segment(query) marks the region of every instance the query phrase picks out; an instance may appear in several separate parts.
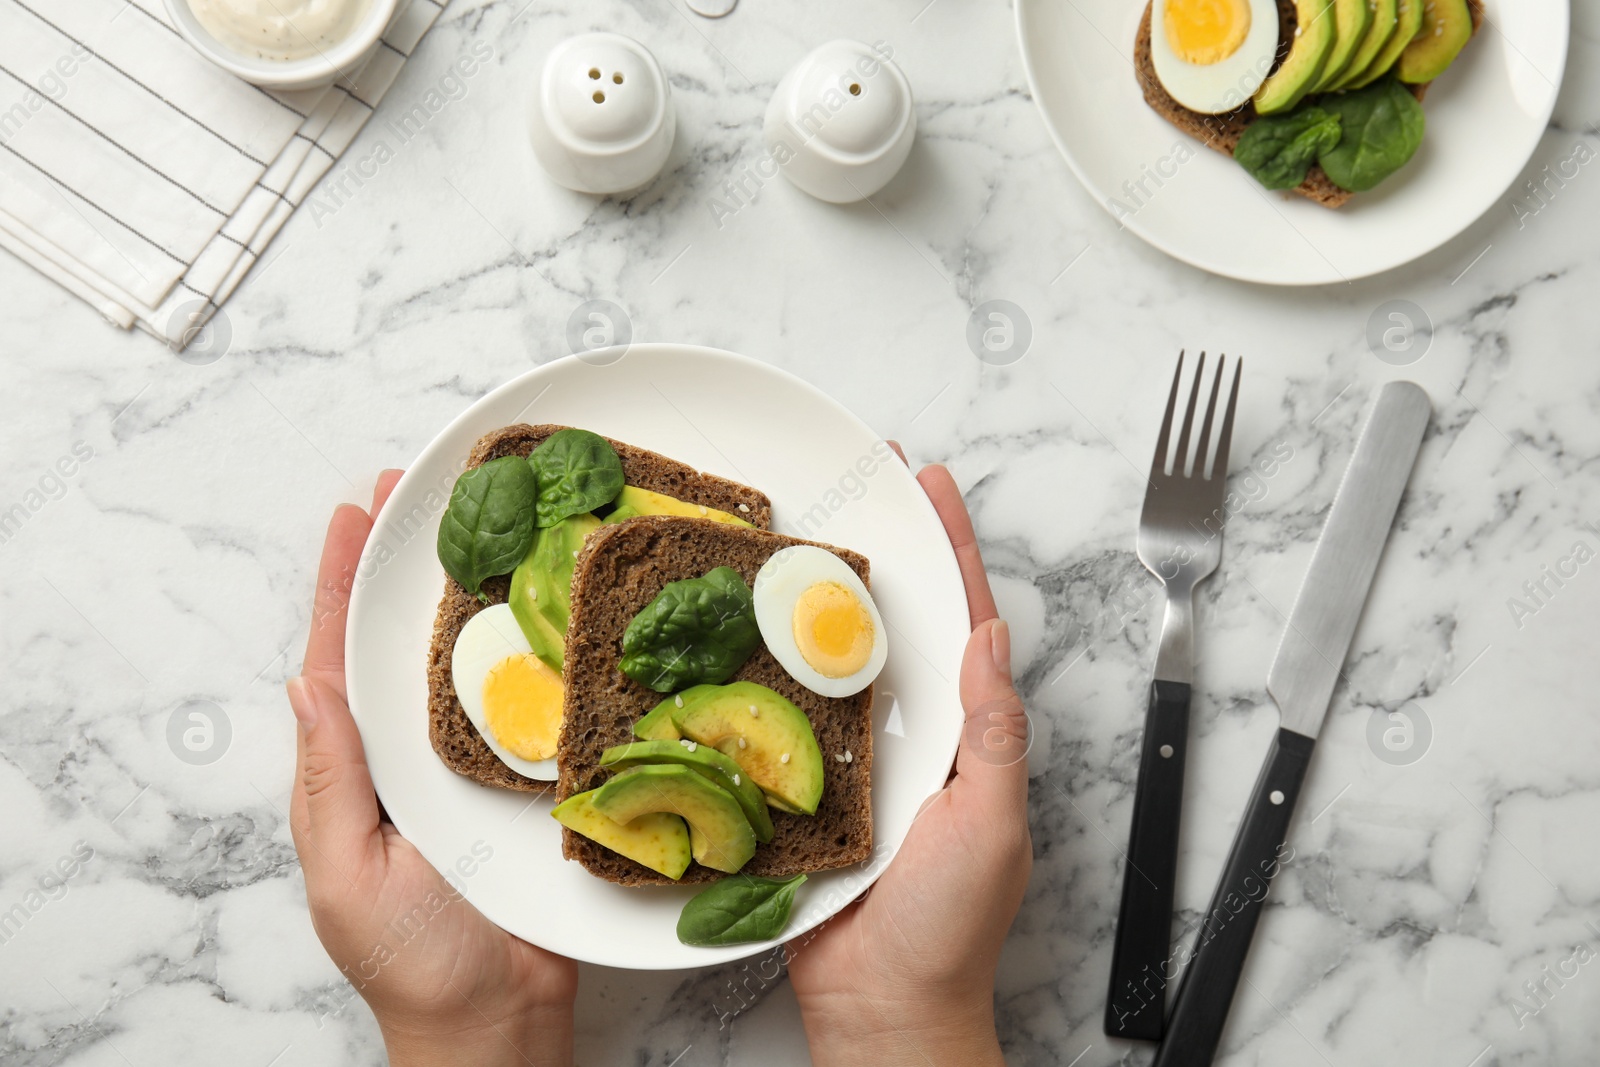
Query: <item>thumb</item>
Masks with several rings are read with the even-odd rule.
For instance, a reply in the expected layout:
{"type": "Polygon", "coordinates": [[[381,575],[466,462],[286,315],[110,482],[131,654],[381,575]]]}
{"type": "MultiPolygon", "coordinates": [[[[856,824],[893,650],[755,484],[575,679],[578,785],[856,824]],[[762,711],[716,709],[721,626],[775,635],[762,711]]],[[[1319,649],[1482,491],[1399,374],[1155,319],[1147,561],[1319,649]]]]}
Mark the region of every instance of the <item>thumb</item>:
{"type": "Polygon", "coordinates": [[[1009,628],[1005,620],[991,619],[974,628],[965,651],[960,676],[960,693],[966,716],[961,744],[957,759],[957,772],[962,778],[991,783],[1001,789],[1026,793],[1027,772],[1025,759],[1031,740],[1029,720],[1011,677],[1009,628]]]}
{"type": "Polygon", "coordinates": [[[303,676],[291,679],[287,685],[289,700],[300,728],[296,778],[292,803],[291,827],[308,879],[331,876],[351,880],[356,864],[378,832],[378,808],[359,732],[345,701],[322,680],[303,676]]]}

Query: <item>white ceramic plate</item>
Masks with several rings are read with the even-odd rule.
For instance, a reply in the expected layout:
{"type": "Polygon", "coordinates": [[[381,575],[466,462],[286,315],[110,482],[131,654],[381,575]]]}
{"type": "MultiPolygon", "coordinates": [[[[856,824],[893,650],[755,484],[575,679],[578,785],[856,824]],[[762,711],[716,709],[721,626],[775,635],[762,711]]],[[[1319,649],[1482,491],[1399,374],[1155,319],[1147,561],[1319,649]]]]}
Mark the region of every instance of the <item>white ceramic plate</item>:
{"type": "Polygon", "coordinates": [[[923,800],[942,787],[954,757],[963,719],[956,682],[969,624],[958,566],[931,505],[903,463],[879,461],[885,447],[875,433],[836,402],[798,378],[744,357],[690,345],[634,345],[613,362],[608,352],[555,361],[494,390],[451,423],[413,462],[384,508],[362,557],[352,597],[346,650],[349,694],[378,793],[398,829],[490,919],[519,937],[569,957],[618,968],[661,969],[708,965],[757,954],[770,943],[711,949],[686,947],[676,940],[674,924],[693,887],[628,889],[598,880],[561,856],[559,825],[549,816],[552,800],[480,786],[448,770],[428,743],[425,663],[444,575],[434,549],[440,512],[475,440],[492,429],[516,422],[555,422],[591,429],[762,489],[774,502],[774,529],[859,550],[872,562],[872,590],[888,629],[891,650],[874,699],[873,859],[859,867],[815,875],[801,888],[787,937],[805,931],[835,913],[876,877],[899,846],[923,800]]]}
{"type": "Polygon", "coordinates": [[[1529,159],[1551,115],[1568,52],[1569,10],[1566,0],[1485,0],[1488,22],[1429,91],[1424,104],[1428,129],[1417,153],[1404,169],[1334,212],[1290,193],[1265,191],[1230,158],[1179,132],[1145,104],[1132,67],[1133,42],[1146,0],[1018,0],[1016,10],[1022,55],[1032,94],[1056,143],[1091,195],[1137,236],[1184,262],[1221,275],[1265,284],[1302,285],[1349,281],[1400,266],[1441,246],[1498,203],[1510,211],[1506,191],[1529,159]]]}

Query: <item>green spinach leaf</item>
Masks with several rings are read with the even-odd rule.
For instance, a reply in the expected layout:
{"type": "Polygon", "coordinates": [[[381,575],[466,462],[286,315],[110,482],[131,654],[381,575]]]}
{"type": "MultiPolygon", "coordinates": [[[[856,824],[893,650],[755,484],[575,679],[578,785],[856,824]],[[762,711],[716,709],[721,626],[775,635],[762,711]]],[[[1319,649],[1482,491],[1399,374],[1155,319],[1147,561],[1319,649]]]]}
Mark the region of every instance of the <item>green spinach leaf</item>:
{"type": "Polygon", "coordinates": [[[1234,150],[1234,159],[1267,189],[1289,189],[1303,183],[1310,166],[1320,154],[1334,147],[1339,142],[1341,133],[1340,119],[1317,106],[1302,106],[1285,114],[1260,117],[1245,130],[1234,150]]]}
{"type": "Polygon", "coordinates": [[[529,465],[519,457],[501,457],[466,471],[457,479],[439,529],[436,552],[447,573],[480,600],[487,600],[480,587],[485,579],[510,572],[526,557],[535,537],[534,512],[538,483],[529,465]]]}
{"type": "Polygon", "coordinates": [[[804,873],[788,879],[772,879],[749,876],[735,876],[716,883],[696,895],[685,905],[677,925],[677,935],[681,943],[697,946],[718,946],[770,940],[780,935],[788,922],[797,888],[808,879],[804,873]]]}
{"type": "Polygon", "coordinates": [[[1319,105],[1340,119],[1342,132],[1338,143],[1319,155],[1318,162],[1335,185],[1352,192],[1368,191],[1400,168],[1415,154],[1423,136],[1425,121],[1423,110],[1413,94],[1395,78],[1389,77],[1358,90],[1325,95],[1319,99],[1319,105]]]}
{"type": "Polygon", "coordinates": [[[724,682],[741,666],[761,641],[754,613],[752,591],[736,571],[724,565],[701,577],[669,583],[629,624],[624,634],[620,669],[633,680],[664,694],[696,684],[724,682]]]}
{"type": "Polygon", "coordinates": [[[548,528],[573,515],[591,511],[614,500],[624,486],[624,475],[620,461],[611,445],[604,438],[587,430],[567,428],[553,434],[529,454],[527,462],[537,478],[538,489],[536,521],[539,528],[548,528]]]}

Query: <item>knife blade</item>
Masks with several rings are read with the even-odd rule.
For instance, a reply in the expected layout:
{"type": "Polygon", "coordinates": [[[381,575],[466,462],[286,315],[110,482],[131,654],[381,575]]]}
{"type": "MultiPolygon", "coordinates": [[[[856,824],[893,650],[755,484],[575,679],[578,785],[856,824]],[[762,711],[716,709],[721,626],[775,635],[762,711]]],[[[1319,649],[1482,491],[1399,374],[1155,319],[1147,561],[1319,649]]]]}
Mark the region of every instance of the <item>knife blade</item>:
{"type": "Polygon", "coordinates": [[[1432,410],[1426,393],[1414,383],[1399,381],[1384,386],[1362,431],[1311,560],[1268,676],[1268,691],[1281,710],[1281,724],[1264,763],[1207,912],[1203,918],[1152,1067],[1203,1067],[1213,1062],[1270,883],[1293,853],[1286,844],[1294,807],[1344,661],[1432,410]]]}

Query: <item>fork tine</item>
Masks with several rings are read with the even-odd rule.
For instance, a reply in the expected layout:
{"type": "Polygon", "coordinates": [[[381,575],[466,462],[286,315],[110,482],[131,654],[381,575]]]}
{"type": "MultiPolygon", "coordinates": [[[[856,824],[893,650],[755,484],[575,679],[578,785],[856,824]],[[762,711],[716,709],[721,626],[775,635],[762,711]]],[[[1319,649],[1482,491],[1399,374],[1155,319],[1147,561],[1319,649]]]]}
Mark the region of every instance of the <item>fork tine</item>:
{"type": "Polygon", "coordinates": [[[1205,365],[1205,352],[1200,354],[1179,437],[1177,451],[1173,467],[1173,477],[1184,477],[1191,433],[1198,395],[1205,365]]]}
{"type": "Polygon", "coordinates": [[[1217,452],[1213,467],[1213,477],[1227,478],[1229,449],[1234,421],[1236,404],[1239,390],[1239,382],[1242,369],[1242,358],[1236,360],[1234,373],[1227,406],[1218,441],[1217,452]]]}
{"type": "Polygon", "coordinates": [[[1178,362],[1160,430],[1155,454],[1152,465],[1152,477],[1165,473],[1168,443],[1184,361],[1184,353],[1181,349],[1178,362]]]}
{"type": "Polygon", "coordinates": [[[1207,470],[1206,464],[1221,378],[1225,370],[1226,358],[1223,353],[1217,362],[1209,397],[1196,446],[1196,452],[1194,464],[1194,477],[1205,478],[1207,470]]]}

